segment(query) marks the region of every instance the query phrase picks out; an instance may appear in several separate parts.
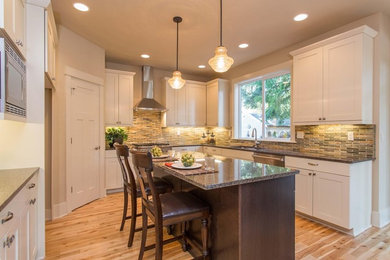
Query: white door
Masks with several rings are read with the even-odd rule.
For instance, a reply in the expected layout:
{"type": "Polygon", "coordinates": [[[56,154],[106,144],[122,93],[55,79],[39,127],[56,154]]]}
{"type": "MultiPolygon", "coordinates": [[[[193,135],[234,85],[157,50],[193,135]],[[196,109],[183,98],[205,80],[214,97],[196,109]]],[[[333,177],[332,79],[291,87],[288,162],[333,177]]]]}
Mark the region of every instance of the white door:
{"type": "Polygon", "coordinates": [[[312,171],[301,169],[299,169],[299,174],[295,175],[295,209],[298,211],[308,215],[312,215],[313,200],[313,176],[312,178],[313,173],[312,171]]]}
{"type": "Polygon", "coordinates": [[[313,178],[313,216],[318,218],[343,227],[347,228],[351,228],[349,220],[349,177],[326,173],[320,172],[316,172],[313,178]]]}
{"type": "Polygon", "coordinates": [[[324,116],[327,121],[338,121],[361,120],[361,113],[362,79],[363,67],[362,60],[363,49],[362,45],[363,41],[361,34],[354,37],[348,38],[326,46],[324,48],[324,89],[324,116]]]}
{"type": "Polygon", "coordinates": [[[117,119],[118,111],[118,76],[117,74],[109,73],[106,72],[105,77],[105,83],[104,88],[105,94],[104,99],[105,97],[105,124],[108,125],[114,125],[118,124],[118,117],[117,119]]]}
{"type": "MultiPolygon", "coordinates": [[[[218,126],[218,111],[219,113],[218,106],[219,99],[218,90],[218,81],[208,86],[207,87],[207,126],[218,126]]],[[[228,113],[228,110],[224,112],[228,113]]]]}
{"type": "Polygon", "coordinates": [[[71,78],[70,82],[70,116],[69,120],[70,126],[70,143],[68,170],[70,185],[70,204],[72,210],[98,198],[99,194],[99,133],[100,129],[99,124],[99,99],[100,97],[99,86],[79,79],[71,78]]]}
{"type": "Polygon", "coordinates": [[[170,87],[168,83],[166,83],[165,90],[165,106],[167,110],[166,115],[166,125],[169,126],[175,126],[176,124],[176,91],[170,87]]]}
{"type": "Polygon", "coordinates": [[[294,56],[293,61],[293,104],[293,120],[298,123],[307,122],[317,122],[322,117],[323,107],[323,94],[322,89],[323,85],[322,78],[323,74],[322,67],[323,58],[322,60],[322,47],[299,55],[294,56]]]}
{"type": "Polygon", "coordinates": [[[186,118],[186,94],[187,89],[186,84],[184,87],[178,90],[174,90],[176,93],[176,125],[187,125],[186,118]]]}
{"type": "Polygon", "coordinates": [[[186,87],[187,88],[186,93],[186,97],[187,101],[186,105],[187,109],[186,108],[187,118],[187,125],[194,126],[206,126],[206,86],[198,84],[187,84],[186,87]]]}
{"type": "Polygon", "coordinates": [[[119,124],[124,125],[132,125],[133,123],[133,76],[123,75],[118,75],[118,116],[119,124]]]}

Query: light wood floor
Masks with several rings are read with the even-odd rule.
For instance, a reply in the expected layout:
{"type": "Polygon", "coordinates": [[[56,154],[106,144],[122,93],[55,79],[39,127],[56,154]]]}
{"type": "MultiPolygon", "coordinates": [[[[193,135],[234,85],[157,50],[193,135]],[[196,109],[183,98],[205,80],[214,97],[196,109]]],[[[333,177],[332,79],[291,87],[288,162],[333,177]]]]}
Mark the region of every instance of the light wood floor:
{"type": "MultiPolygon", "coordinates": [[[[93,202],[76,210],[64,217],[46,223],[46,259],[137,259],[141,232],[136,233],[133,248],[127,248],[128,229],[130,221],[126,223],[124,231],[119,231],[122,209],[122,194],[118,193],[93,202]]],[[[297,216],[296,221],[296,259],[390,259],[390,224],[382,229],[372,228],[355,238],[341,233],[297,216]]],[[[164,246],[164,259],[193,259],[190,255],[182,251],[179,243],[175,242],[164,246]]],[[[148,232],[148,244],[154,243],[154,232],[151,228],[148,232]]],[[[154,251],[150,250],[145,253],[144,259],[154,259],[154,251]]],[[[138,227],[141,223],[140,218],[137,222],[138,227]]],[[[164,234],[164,239],[170,236],[164,234]]]]}

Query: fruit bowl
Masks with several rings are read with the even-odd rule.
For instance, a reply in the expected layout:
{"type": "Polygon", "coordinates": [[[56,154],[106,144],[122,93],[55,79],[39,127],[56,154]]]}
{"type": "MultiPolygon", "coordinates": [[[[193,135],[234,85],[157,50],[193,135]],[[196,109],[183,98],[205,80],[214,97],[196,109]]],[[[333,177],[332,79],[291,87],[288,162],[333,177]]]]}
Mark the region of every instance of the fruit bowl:
{"type": "Polygon", "coordinates": [[[195,160],[195,159],[192,154],[186,153],[182,155],[181,160],[182,163],[184,167],[190,167],[194,164],[195,160]]]}

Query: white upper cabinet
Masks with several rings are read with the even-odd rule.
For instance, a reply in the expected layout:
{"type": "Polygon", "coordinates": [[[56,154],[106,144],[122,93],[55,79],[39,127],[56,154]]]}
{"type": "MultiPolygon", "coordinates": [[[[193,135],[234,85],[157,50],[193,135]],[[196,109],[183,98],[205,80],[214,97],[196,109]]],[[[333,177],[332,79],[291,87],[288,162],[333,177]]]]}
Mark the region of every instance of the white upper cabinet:
{"type": "Polygon", "coordinates": [[[19,50],[24,57],[25,55],[25,4],[24,0],[0,0],[1,9],[4,13],[0,13],[0,28],[2,28],[13,43],[19,50]]]}
{"type": "Polygon", "coordinates": [[[230,126],[229,121],[230,116],[229,109],[229,104],[230,100],[229,97],[230,92],[229,81],[221,79],[216,79],[207,83],[207,126],[211,126],[228,127],[230,126]]]}
{"type": "Polygon", "coordinates": [[[293,89],[293,102],[294,110],[293,108],[294,117],[293,115],[294,122],[314,122],[320,120],[322,117],[323,106],[322,101],[323,97],[322,70],[322,65],[323,61],[322,56],[322,48],[318,48],[293,57],[293,82],[294,80],[293,89]]]}
{"type": "Polygon", "coordinates": [[[378,33],[366,25],[357,28],[303,48],[292,52],[293,58],[293,122],[296,124],[305,124],[312,123],[319,124],[340,123],[355,124],[359,123],[368,124],[372,123],[372,111],[373,73],[373,38],[378,33]]]}
{"type": "Polygon", "coordinates": [[[206,84],[202,82],[192,81],[187,80],[185,86],[178,90],[170,88],[166,77],[163,81],[162,100],[162,104],[167,108],[167,112],[165,114],[165,122],[163,122],[163,126],[206,126],[206,84]]]}
{"type": "Polygon", "coordinates": [[[111,126],[128,126],[133,124],[133,80],[135,73],[122,71],[112,70],[106,70],[105,85],[105,124],[111,126]]]}
{"type": "Polygon", "coordinates": [[[56,77],[55,79],[56,65],[56,47],[58,40],[56,26],[52,9],[51,4],[50,4],[45,12],[45,21],[46,25],[45,38],[45,71],[47,76],[51,82],[54,87],[56,82],[55,83],[56,77]]]}

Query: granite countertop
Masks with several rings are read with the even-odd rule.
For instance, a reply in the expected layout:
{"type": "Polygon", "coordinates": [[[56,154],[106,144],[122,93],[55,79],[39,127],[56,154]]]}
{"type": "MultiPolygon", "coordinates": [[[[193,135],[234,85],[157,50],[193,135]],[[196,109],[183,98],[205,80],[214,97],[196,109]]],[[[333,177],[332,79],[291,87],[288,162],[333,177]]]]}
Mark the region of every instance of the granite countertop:
{"type": "Polygon", "coordinates": [[[266,149],[261,148],[259,149],[249,146],[241,146],[223,145],[219,144],[215,145],[205,144],[188,144],[184,145],[171,145],[171,147],[197,146],[205,146],[237,150],[263,153],[280,155],[305,158],[331,161],[343,163],[348,163],[348,164],[375,160],[375,158],[357,154],[358,155],[343,156],[339,156],[331,154],[319,153],[306,152],[290,151],[286,150],[266,149]]]}
{"type": "Polygon", "coordinates": [[[275,166],[236,159],[217,156],[213,156],[216,158],[215,169],[219,172],[194,175],[183,175],[170,168],[163,167],[164,163],[154,163],[154,170],[166,173],[174,176],[193,185],[205,190],[215,189],[232,186],[240,185],[272,179],[280,178],[293,175],[298,174],[298,170],[275,166]]]}
{"type": "Polygon", "coordinates": [[[40,169],[37,167],[35,168],[12,169],[6,170],[0,170],[0,211],[4,209],[7,205],[20,190],[33,176],[40,169]]]}

